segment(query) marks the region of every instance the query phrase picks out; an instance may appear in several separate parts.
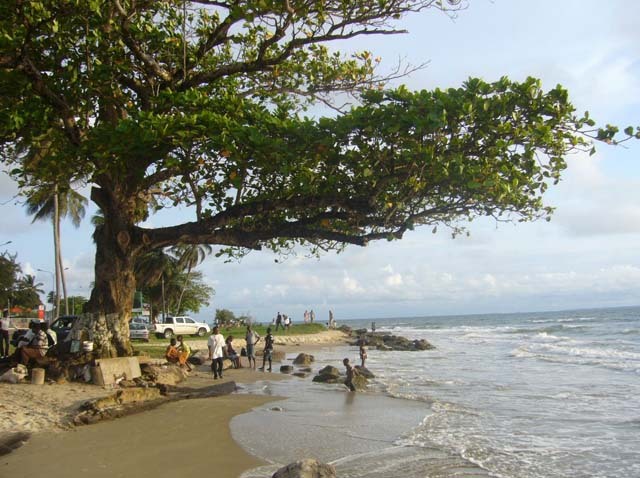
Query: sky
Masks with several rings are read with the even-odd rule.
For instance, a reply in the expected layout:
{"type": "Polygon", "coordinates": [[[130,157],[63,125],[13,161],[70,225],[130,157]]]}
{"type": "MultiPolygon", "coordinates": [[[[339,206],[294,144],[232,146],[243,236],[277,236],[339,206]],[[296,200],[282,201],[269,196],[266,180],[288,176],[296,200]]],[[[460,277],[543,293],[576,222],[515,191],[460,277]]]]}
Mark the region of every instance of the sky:
{"type": "MultiPolygon", "coordinates": [[[[601,145],[594,156],[576,155],[568,158],[569,166],[560,184],[548,192],[544,202],[557,208],[552,221],[513,225],[482,219],[468,225],[470,236],[453,239],[444,228],[434,234],[427,228],[409,232],[402,241],[373,243],[365,248],[351,246],[341,254],[328,253],[317,259],[301,254],[283,261],[268,252],[252,252],[240,262],[228,263],[210,256],[199,268],[216,292],[209,306],[191,316],[211,322],[217,308],[224,308],[268,322],[279,310],[300,321],[305,309],[314,309],[318,320],[326,321],[331,308],[338,321],[348,319],[553,310],[640,305],[640,140],[616,147],[601,145]]],[[[400,26],[410,31],[406,35],[358,40],[340,45],[344,49],[365,49],[382,58],[382,67],[391,69],[399,59],[416,65],[428,62],[427,67],[402,80],[409,88],[422,89],[456,87],[471,75],[491,81],[506,75],[517,81],[530,76],[541,78],[545,88],[560,84],[567,88],[578,111],[588,110],[599,124],[640,125],[640,31],[636,25],[640,14],[640,2],[621,0],[469,0],[467,7],[453,19],[433,10],[402,19],[400,26]]],[[[53,243],[50,223],[33,223],[16,198],[16,187],[5,174],[0,176],[0,244],[12,240],[0,250],[16,253],[25,273],[35,274],[46,290],[52,290],[53,274],[36,270],[53,271],[53,243]]],[[[62,246],[70,295],[88,295],[93,275],[94,249],[89,218],[94,209],[90,208],[84,223],[77,230],[67,221],[62,227],[62,246]]],[[[145,226],[158,226],[184,221],[190,211],[176,210],[151,218],[145,226]]]]}

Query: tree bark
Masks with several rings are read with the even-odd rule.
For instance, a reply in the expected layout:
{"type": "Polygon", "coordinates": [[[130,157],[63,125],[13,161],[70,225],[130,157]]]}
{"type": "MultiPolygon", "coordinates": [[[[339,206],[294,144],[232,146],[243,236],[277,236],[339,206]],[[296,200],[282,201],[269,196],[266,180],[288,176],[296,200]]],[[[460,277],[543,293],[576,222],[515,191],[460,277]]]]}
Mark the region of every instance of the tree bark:
{"type": "Polygon", "coordinates": [[[96,246],[94,287],[85,309],[92,317],[90,330],[96,354],[102,357],[128,356],[132,354],[129,336],[129,325],[136,287],[135,271],[134,267],[137,257],[144,248],[140,239],[134,237],[133,214],[127,204],[126,200],[118,201],[113,191],[106,192],[95,188],[92,192],[92,198],[104,211],[104,224],[96,228],[93,237],[96,246]]]}
{"type": "Polygon", "coordinates": [[[55,276],[56,280],[55,289],[55,319],[59,318],[60,302],[60,273],[61,275],[59,256],[60,258],[60,233],[59,229],[60,217],[58,197],[58,189],[56,184],[54,192],[54,215],[53,220],[54,242],[54,252],[55,276]]]}

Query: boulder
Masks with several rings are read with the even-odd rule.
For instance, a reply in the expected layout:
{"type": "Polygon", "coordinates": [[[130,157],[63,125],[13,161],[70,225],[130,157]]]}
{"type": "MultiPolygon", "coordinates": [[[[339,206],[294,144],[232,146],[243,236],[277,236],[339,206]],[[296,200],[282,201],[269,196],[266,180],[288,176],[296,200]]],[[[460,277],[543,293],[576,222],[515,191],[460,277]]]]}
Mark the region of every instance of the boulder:
{"type": "Polygon", "coordinates": [[[280,372],[282,373],[286,373],[288,374],[293,372],[294,368],[293,366],[289,365],[282,365],[280,368],[280,372]]]}
{"type": "Polygon", "coordinates": [[[308,376],[309,374],[306,372],[300,371],[296,371],[298,372],[294,372],[292,375],[302,378],[304,378],[308,376]]]}
{"type": "Polygon", "coordinates": [[[312,368],[310,367],[300,367],[298,370],[301,372],[311,373],[312,372],[312,368]]]}
{"type": "Polygon", "coordinates": [[[294,359],[293,363],[297,365],[302,365],[307,366],[314,362],[315,360],[314,356],[305,353],[301,353],[294,359]]]}
{"type": "Polygon", "coordinates": [[[355,377],[354,375],[352,382],[357,391],[362,391],[367,389],[368,381],[366,377],[361,375],[356,375],[355,377]]]}
{"type": "Polygon", "coordinates": [[[196,365],[204,365],[208,359],[208,351],[206,352],[202,350],[197,350],[188,358],[188,362],[191,364],[196,365]]]}
{"type": "Polygon", "coordinates": [[[157,383],[155,384],[170,385],[175,385],[183,381],[187,378],[187,371],[179,366],[174,364],[160,365],[161,366],[146,364],[141,367],[143,373],[148,380],[157,383]]]}
{"type": "Polygon", "coordinates": [[[341,383],[340,376],[341,374],[337,368],[330,366],[326,366],[318,372],[318,374],[313,378],[313,382],[326,383],[341,383]]]}
{"type": "Polygon", "coordinates": [[[363,367],[356,365],[354,368],[357,370],[358,374],[363,376],[368,379],[372,379],[376,376],[369,370],[365,367],[363,367]]]}
{"type": "Polygon", "coordinates": [[[335,468],[331,465],[322,463],[314,459],[303,459],[285,466],[276,471],[272,476],[272,478],[336,478],[336,473],[335,468]]]}

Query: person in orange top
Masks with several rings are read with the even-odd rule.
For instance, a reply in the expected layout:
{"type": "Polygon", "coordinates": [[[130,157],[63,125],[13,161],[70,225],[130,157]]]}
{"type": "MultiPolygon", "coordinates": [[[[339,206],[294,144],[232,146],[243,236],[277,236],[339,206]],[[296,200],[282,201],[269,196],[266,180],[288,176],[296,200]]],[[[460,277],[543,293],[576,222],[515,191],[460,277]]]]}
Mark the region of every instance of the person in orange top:
{"type": "Polygon", "coordinates": [[[170,340],[170,344],[167,348],[165,353],[165,357],[168,363],[178,363],[180,355],[176,346],[176,340],[177,339],[173,338],[170,340]]]}

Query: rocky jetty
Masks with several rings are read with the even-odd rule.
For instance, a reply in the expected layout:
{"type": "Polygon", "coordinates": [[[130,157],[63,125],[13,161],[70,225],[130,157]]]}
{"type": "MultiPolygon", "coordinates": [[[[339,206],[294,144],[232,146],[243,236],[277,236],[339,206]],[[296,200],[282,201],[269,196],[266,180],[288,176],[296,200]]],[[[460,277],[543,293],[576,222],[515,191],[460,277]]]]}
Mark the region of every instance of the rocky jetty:
{"type": "Polygon", "coordinates": [[[435,349],[435,347],[427,341],[423,339],[417,339],[411,340],[401,336],[397,336],[389,334],[377,332],[367,332],[366,329],[354,331],[358,338],[349,344],[353,346],[358,346],[363,338],[367,346],[374,347],[379,350],[394,351],[419,351],[435,349]]]}

